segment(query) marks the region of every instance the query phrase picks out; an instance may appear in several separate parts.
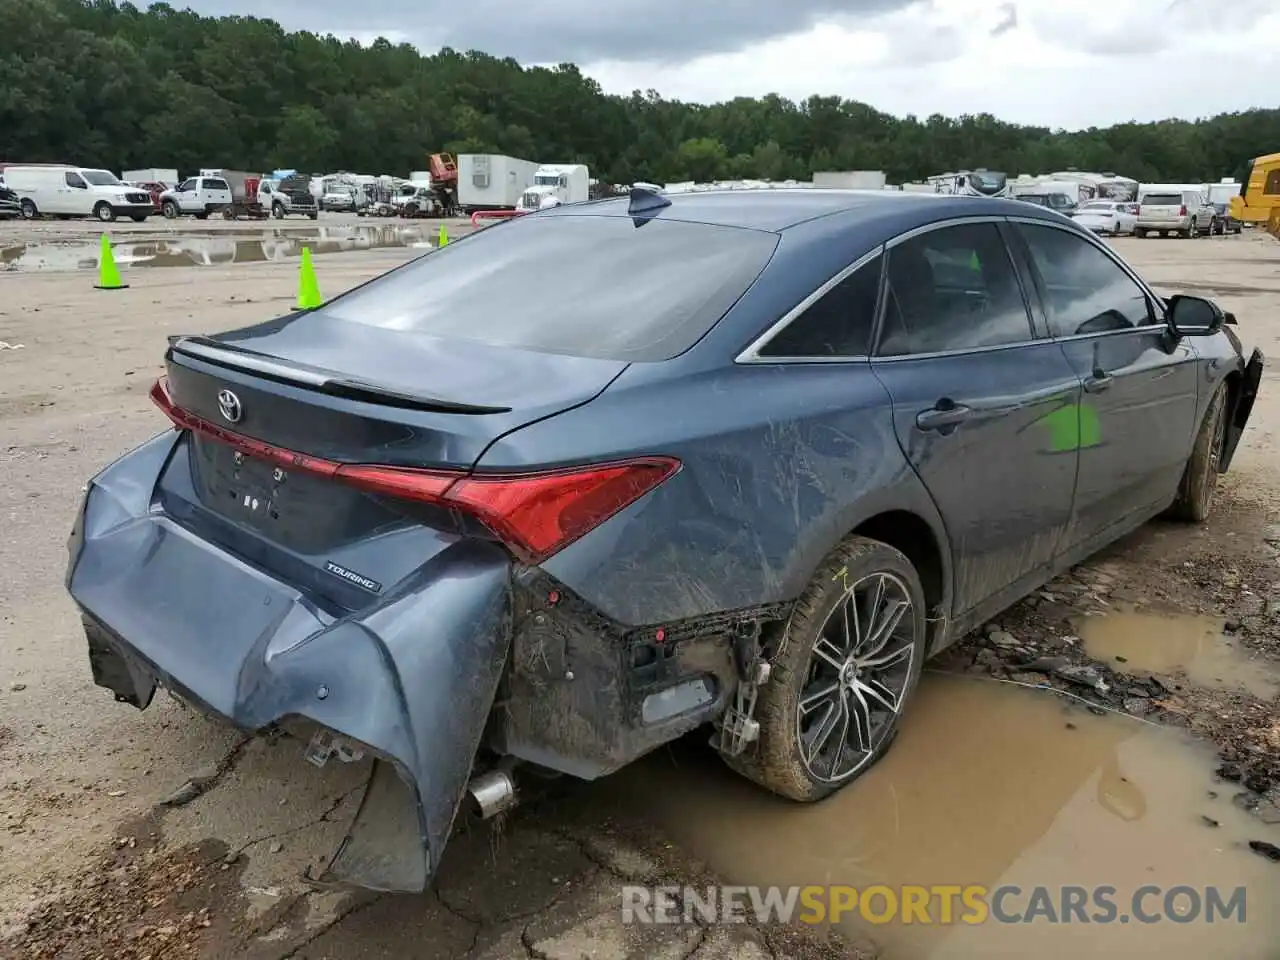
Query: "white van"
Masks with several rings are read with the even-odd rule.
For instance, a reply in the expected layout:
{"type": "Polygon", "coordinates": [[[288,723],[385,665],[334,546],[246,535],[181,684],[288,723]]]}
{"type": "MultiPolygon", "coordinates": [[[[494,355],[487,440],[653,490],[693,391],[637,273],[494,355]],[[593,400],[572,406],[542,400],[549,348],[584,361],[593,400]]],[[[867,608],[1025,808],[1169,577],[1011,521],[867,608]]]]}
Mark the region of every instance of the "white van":
{"type": "Polygon", "coordinates": [[[103,222],[112,222],[119,216],[128,216],[140,223],[154,211],[150,194],[138,188],[126,186],[113,174],[106,170],[54,165],[14,165],[5,167],[4,174],[7,186],[18,194],[22,216],[28,220],[43,215],[66,217],[94,217],[103,222]]]}

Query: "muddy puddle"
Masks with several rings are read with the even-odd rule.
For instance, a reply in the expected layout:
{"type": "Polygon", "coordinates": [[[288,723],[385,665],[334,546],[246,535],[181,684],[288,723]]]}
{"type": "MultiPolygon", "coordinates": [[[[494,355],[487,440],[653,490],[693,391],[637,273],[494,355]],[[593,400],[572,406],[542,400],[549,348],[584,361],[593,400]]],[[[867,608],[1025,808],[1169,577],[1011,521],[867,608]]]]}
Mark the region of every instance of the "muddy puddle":
{"type": "Polygon", "coordinates": [[[1181,614],[1164,614],[1130,608],[1119,608],[1106,614],[1081,618],[1076,626],[1090,656],[1128,671],[1145,671],[1166,675],[1182,673],[1195,684],[1224,690],[1241,689],[1268,701],[1280,695],[1280,671],[1255,658],[1224,635],[1222,619],[1181,614]]]}
{"type": "Polygon", "coordinates": [[[1233,805],[1234,784],[1214,782],[1212,757],[1174,732],[1128,718],[1096,715],[1058,698],[989,681],[927,674],[891,753],[861,779],[823,803],[801,806],[779,799],[733,775],[695,741],[659,753],[597,785],[610,806],[650,821],[734,885],[889,885],[982,885],[990,891],[1007,884],[1021,889],[1002,900],[1005,917],[1026,913],[1034,887],[1046,886],[1057,903],[1063,886],[1113,886],[1117,917],[1130,914],[1136,893],[1149,884],[1163,889],[1138,901],[1144,915],[1160,912],[1166,889],[1184,885],[1198,889],[1204,910],[1206,887],[1217,886],[1224,902],[1243,885],[1247,919],[1206,921],[1119,922],[941,923],[940,907],[930,906],[932,923],[872,922],[847,914],[836,926],[855,942],[876,944],[884,960],[938,960],[975,957],[1124,958],[1274,960],[1280,939],[1280,866],[1247,848],[1250,841],[1280,842],[1280,827],[1268,826],[1233,805]]]}
{"type": "MultiPolygon", "coordinates": [[[[188,232],[158,235],[126,234],[111,244],[116,264],[131,267],[167,267],[220,266],[229,264],[288,260],[299,257],[304,245],[315,255],[384,248],[434,248],[437,228],[398,226],[345,226],[340,228],[286,229],[238,233],[229,231],[188,232]]],[[[0,270],[16,272],[67,272],[98,269],[98,240],[48,240],[0,246],[0,270]]]]}

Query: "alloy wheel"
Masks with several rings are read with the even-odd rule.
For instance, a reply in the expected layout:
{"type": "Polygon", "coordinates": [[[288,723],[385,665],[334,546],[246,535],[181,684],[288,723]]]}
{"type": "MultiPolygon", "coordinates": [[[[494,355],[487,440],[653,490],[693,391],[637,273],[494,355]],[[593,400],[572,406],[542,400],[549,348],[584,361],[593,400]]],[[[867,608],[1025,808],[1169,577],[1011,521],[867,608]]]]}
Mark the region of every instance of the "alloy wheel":
{"type": "Polygon", "coordinates": [[[809,669],[797,708],[796,729],[801,760],[810,776],[823,783],[839,783],[852,777],[872,760],[898,720],[916,654],[914,606],[907,585],[893,573],[872,573],[850,585],[829,614],[812,647],[809,669]]]}

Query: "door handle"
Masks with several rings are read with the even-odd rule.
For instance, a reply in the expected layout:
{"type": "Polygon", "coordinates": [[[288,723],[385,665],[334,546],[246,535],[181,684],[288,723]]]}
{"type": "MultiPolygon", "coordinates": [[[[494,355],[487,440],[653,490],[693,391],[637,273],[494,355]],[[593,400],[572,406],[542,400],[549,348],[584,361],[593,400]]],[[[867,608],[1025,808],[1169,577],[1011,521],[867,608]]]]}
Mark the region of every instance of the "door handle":
{"type": "Polygon", "coordinates": [[[1104,391],[1110,387],[1113,381],[1113,377],[1101,370],[1095,370],[1083,383],[1084,390],[1089,393],[1099,393],[1104,391]]]}
{"type": "Polygon", "coordinates": [[[941,399],[935,407],[919,412],[916,418],[916,424],[919,429],[928,431],[932,430],[943,431],[956,427],[970,418],[973,414],[972,408],[941,399]]]}

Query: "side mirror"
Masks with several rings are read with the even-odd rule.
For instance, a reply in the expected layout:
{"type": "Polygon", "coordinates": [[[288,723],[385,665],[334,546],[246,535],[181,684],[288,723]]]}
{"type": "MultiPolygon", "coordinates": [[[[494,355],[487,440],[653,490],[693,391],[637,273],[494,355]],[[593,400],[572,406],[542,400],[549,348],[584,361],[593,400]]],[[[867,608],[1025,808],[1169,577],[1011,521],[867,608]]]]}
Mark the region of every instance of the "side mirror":
{"type": "Polygon", "coordinates": [[[1194,296],[1176,295],[1168,299],[1169,309],[1169,324],[1174,335],[1179,337],[1188,336],[1210,336],[1220,331],[1226,323],[1226,314],[1213,300],[1194,296]]]}

